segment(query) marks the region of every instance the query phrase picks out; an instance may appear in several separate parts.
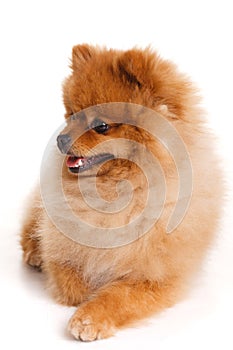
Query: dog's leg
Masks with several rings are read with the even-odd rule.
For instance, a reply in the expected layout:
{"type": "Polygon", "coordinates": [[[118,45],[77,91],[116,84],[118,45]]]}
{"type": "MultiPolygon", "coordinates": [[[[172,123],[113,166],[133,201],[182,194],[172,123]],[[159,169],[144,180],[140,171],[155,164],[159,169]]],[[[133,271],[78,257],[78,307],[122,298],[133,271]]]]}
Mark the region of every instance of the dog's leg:
{"type": "Polygon", "coordinates": [[[43,210],[41,206],[41,202],[38,193],[35,193],[30,201],[30,208],[28,208],[27,215],[25,218],[21,232],[21,238],[20,243],[23,250],[23,257],[24,261],[31,266],[35,267],[40,269],[42,263],[40,249],[40,240],[38,231],[40,227],[40,222],[42,215],[43,210]]]}
{"type": "Polygon", "coordinates": [[[72,335],[76,338],[85,341],[91,341],[97,339],[106,338],[112,335],[117,329],[130,324],[166,307],[172,305],[175,300],[175,283],[171,282],[160,285],[158,283],[144,282],[135,282],[119,281],[105,287],[100,290],[91,298],[87,301],[83,303],[70,320],[68,328],[72,335]]]}
{"type": "Polygon", "coordinates": [[[80,304],[86,297],[90,293],[88,289],[87,284],[82,280],[81,276],[80,271],[73,267],[68,264],[63,264],[56,262],[50,262],[44,265],[44,269],[47,275],[49,288],[54,298],[61,304],[71,306],[76,306],[80,304]]]}

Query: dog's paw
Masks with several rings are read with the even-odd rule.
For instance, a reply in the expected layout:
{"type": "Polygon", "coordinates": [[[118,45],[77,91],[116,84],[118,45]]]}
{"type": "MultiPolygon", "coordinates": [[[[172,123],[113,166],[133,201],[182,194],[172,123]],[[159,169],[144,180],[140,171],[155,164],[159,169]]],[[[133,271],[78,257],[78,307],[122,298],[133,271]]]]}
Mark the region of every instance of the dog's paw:
{"type": "Polygon", "coordinates": [[[42,261],[40,254],[40,252],[36,249],[35,249],[31,248],[33,249],[28,249],[24,251],[23,255],[23,259],[25,263],[31,266],[40,270],[41,269],[42,261]]]}
{"type": "Polygon", "coordinates": [[[92,341],[107,338],[114,334],[115,328],[110,320],[109,320],[100,312],[98,312],[98,308],[93,308],[93,310],[86,304],[85,306],[81,306],[76,312],[71,319],[68,325],[68,331],[77,339],[84,341],[92,341]]]}

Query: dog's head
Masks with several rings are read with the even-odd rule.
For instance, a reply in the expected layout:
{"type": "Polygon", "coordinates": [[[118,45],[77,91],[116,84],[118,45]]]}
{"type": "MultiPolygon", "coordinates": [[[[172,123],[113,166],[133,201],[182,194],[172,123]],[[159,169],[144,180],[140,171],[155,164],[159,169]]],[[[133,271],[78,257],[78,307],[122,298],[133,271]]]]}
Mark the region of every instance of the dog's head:
{"type": "MultiPolygon", "coordinates": [[[[121,102],[132,103],[148,107],[162,114],[166,118],[174,120],[187,118],[193,98],[193,88],[182,75],[178,73],[175,66],[169,62],[161,60],[158,56],[149,49],[143,50],[133,49],[125,52],[113,50],[101,49],[85,45],[78,45],[73,48],[72,63],[72,74],[66,79],[63,89],[64,104],[66,109],[67,126],[58,137],[57,141],[60,151],[68,156],[66,163],[70,173],[77,174],[91,168],[95,165],[105,162],[103,168],[98,174],[107,174],[118,162],[126,168],[133,166],[126,160],[116,159],[116,151],[102,142],[118,138],[132,140],[148,146],[152,142],[149,134],[143,130],[129,123],[125,123],[119,114],[119,120],[112,120],[111,114],[87,113],[88,107],[111,102],[121,102]],[[93,148],[103,143],[104,147],[96,153],[93,148]],[[83,130],[82,134],[78,139],[76,135],[78,130],[83,130]]],[[[129,155],[135,149],[127,146],[129,155]]]]}
{"type": "MultiPolygon", "coordinates": [[[[137,153],[137,159],[140,153],[136,146],[142,144],[145,146],[151,138],[148,132],[137,126],[133,112],[130,108],[139,114],[140,106],[133,104],[123,104],[113,103],[111,104],[103,104],[85,109],[71,116],[67,121],[67,126],[57,138],[58,147],[62,153],[67,155],[66,164],[70,173],[74,174],[83,173],[87,170],[92,169],[95,165],[104,163],[98,171],[98,176],[108,173],[112,169],[114,169],[114,174],[117,175],[117,169],[121,169],[121,176],[123,168],[127,172],[133,166],[129,160],[137,153]]],[[[89,170],[88,175],[91,174],[89,170]]]]}

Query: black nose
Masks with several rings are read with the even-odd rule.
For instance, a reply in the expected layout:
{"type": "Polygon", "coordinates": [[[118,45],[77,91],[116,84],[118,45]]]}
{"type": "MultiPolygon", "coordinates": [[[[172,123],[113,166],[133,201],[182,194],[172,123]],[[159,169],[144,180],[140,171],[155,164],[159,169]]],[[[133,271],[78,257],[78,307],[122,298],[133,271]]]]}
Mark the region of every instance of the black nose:
{"type": "Polygon", "coordinates": [[[70,136],[68,135],[70,134],[60,134],[59,136],[58,134],[57,141],[57,145],[59,149],[62,153],[66,154],[70,148],[72,143],[72,140],[70,136]]]}

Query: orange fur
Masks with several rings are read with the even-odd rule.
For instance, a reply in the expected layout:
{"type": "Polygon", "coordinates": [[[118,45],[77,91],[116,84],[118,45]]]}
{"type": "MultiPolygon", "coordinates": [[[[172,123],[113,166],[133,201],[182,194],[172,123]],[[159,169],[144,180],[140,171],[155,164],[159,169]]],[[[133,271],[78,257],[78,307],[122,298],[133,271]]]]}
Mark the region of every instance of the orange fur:
{"type": "Polygon", "coordinates": [[[50,280],[52,281],[51,286],[51,291],[54,298],[60,303],[64,305],[75,306],[81,303],[84,299],[90,292],[84,282],[82,278],[82,273],[69,265],[64,264],[60,264],[57,262],[50,262],[45,269],[44,265],[44,270],[48,269],[50,277],[55,276],[50,280]]]}
{"type": "MultiPolygon", "coordinates": [[[[222,181],[221,172],[213,148],[213,138],[203,127],[203,114],[198,105],[199,99],[193,86],[185,76],[179,73],[174,64],[163,60],[149,49],[143,50],[133,49],[125,52],[95,48],[87,45],[78,45],[73,48],[72,73],[64,82],[64,102],[66,109],[66,118],[87,107],[108,102],[130,102],[148,107],[160,113],[172,124],[183,138],[191,158],[193,170],[193,191],[190,206],[182,222],[170,236],[165,233],[166,222],[177,196],[177,180],[176,169],[167,151],[147,133],[131,126],[123,125],[118,128],[112,128],[107,138],[127,137],[143,144],[157,157],[165,173],[168,193],[164,213],[154,227],[142,238],[128,245],[112,249],[98,249],[80,245],[60,233],[46,215],[37,190],[36,199],[32,199],[22,232],[21,242],[24,252],[26,262],[36,265],[42,264],[42,269],[46,274],[52,293],[59,302],[69,305],[80,305],[69,324],[69,330],[76,338],[86,341],[108,337],[118,329],[175,303],[183,293],[189,277],[196,271],[208,246],[212,241],[218,222],[222,200],[222,181]]],[[[97,181],[99,191],[104,199],[113,200],[116,195],[116,186],[120,179],[128,179],[132,184],[134,191],[134,198],[122,215],[107,217],[104,221],[85,204],[77,187],[76,178],[63,167],[63,180],[64,190],[71,206],[84,219],[102,226],[115,223],[125,225],[142,210],[147,190],[145,179],[140,169],[126,160],[115,159],[107,162],[101,167],[97,181]]],[[[93,131],[89,131],[72,145],[72,152],[83,154],[102,141],[102,135],[94,135],[93,131]]],[[[68,125],[64,132],[73,133],[68,125]]],[[[80,119],[79,123],[86,123],[80,119]]]]}

